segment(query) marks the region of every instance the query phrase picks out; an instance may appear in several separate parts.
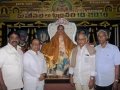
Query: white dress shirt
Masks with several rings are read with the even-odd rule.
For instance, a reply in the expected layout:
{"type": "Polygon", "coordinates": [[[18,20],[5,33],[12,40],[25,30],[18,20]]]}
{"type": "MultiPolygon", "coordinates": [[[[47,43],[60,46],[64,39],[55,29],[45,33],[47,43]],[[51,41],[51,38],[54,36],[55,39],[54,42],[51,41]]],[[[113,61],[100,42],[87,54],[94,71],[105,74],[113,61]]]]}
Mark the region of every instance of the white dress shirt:
{"type": "Polygon", "coordinates": [[[120,65],[120,53],[118,48],[114,45],[107,43],[107,44],[104,49],[103,47],[102,49],[101,45],[98,45],[96,48],[96,73],[97,71],[96,80],[96,84],[99,86],[108,86],[112,84],[114,82],[115,78],[115,65],[120,65]]]}
{"type": "Polygon", "coordinates": [[[42,53],[38,51],[38,54],[32,50],[28,50],[24,55],[23,66],[24,64],[24,90],[37,90],[35,88],[41,84],[44,85],[44,80],[42,81],[39,80],[41,74],[46,73],[47,73],[47,69],[46,62],[42,53]]]}
{"type": "Polygon", "coordinates": [[[69,68],[69,73],[72,74],[73,74],[74,83],[77,83],[83,85],[88,85],[90,78],[90,76],[95,76],[95,55],[90,55],[86,47],[87,46],[83,46],[81,49],[78,45],[77,49],[78,47],[78,50],[76,58],[76,64],[74,68],[72,67],[69,68]]]}
{"type": "Polygon", "coordinates": [[[11,44],[7,43],[9,44],[4,47],[0,49],[0,67],[2,71],[3,77],[4,82],[8,90],[11,89],[18,89],[23,87],[22,76],[23,72],[22,74],[23,69],[22,71],[23,68],[22,61],[23,54],[20,47],[18,45],[17,47],[17,51],[11,44]]]}

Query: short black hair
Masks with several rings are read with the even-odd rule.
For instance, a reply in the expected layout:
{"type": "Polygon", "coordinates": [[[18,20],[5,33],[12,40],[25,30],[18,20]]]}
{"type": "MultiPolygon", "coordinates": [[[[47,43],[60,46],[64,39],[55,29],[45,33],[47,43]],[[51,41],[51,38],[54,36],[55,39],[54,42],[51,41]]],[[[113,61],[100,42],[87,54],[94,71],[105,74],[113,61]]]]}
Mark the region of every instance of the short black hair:
{"type": "Polygon", "coordinates": [[[38,40],[40,44],[41,44],[40,40],[37,38],[33,38],[30,42],[31,45],[34,40],[38,40]]]}
{"type": "Polygon", "coordinates": [[[9,39],[11,35],[14,34],[16,34],[19,38],[20,36],[20,34],[16,31],[11,31],[8,33],[8,37],[9,39]]]}
{"type": "Polygon", "coordinates": [[[81,31],[77,33],[76,36],[76,42],[78,39],[80,34],[82,34],[87,38],[88,38],[87,34],[83,31],[81,31]]]}

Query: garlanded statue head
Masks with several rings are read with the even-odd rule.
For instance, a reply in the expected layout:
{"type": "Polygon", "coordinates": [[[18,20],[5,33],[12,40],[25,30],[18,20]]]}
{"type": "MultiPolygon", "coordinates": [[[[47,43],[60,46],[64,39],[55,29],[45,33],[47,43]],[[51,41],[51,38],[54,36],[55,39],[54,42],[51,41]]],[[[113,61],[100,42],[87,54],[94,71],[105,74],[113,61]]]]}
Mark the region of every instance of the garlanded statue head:
{"type": "Polygon", "coordinates": [[[26,41],[27,37],[27,32],[24,30],[20,30],[19,32],[20,36],[20,40],[24,42],[26,41]]]}
{"type": "Polygon", "coordinates": [[[55,32],[59,35],[63,35],[65,33],[64,30],[64,26],[63,25],[59,25],[57,28],[57,32],[55,32]]]}

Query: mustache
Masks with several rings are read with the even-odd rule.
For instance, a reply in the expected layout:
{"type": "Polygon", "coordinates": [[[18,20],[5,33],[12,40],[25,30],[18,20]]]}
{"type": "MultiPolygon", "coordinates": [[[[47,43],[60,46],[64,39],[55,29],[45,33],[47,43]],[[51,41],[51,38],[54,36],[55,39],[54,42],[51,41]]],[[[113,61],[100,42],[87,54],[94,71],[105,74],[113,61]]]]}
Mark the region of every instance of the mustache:
{"type": "Polygon", "coordinates": [[[18,43],[18,41],[12,41],[12,43],[18,43]]]}

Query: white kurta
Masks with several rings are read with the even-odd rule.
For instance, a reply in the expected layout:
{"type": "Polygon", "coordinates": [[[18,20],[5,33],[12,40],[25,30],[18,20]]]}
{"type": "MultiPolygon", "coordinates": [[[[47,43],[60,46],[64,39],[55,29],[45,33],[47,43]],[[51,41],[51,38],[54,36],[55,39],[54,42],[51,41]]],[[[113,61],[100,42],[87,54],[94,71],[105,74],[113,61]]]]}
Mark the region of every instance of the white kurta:
{"type": "Polygon", "coordinates": [[[24,55],[23,66],[24,64],[24,90],[39,90],[37,89],[42,90],[43,90],[44,84],[44,79],[43,81],[39,81],[40,75],[44,73],[47,73],[47,69],[46,62],[42,53],[38,52],[38,54],[37,54],[33,51],[32,50],[28,50],[24,55]]]}
{"type": "Polygon", "coordinates": [[[23,54],[20,47],[18,45],[17,50],[11,45],[8,43],[9,44],[4,47],[0,49],[0,67],[2,71],[3,77],[3,79],[8,90],[14,89],[18,89],[23,87],[22,76],[23,75],[22,70],[23,72],[22,68],[23,70],[22,60],[22,56],[23,54]]]}
{"type": "Polygon", "coordinates": [[[74,82],[75,83],[83,85],[88,85],[90,78],[90,76],[95,76],[95,55],[90,55],[85,45],[83,48],[82,46],[81,50],[79,46],[78,48],[78,52],[76,58],[76,66],[74,68],[70,67],[69,69],[69,73],[75,75],[73,76],[74,82]]]}

